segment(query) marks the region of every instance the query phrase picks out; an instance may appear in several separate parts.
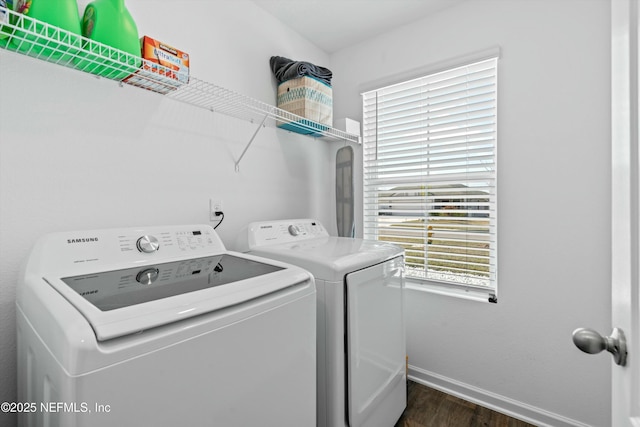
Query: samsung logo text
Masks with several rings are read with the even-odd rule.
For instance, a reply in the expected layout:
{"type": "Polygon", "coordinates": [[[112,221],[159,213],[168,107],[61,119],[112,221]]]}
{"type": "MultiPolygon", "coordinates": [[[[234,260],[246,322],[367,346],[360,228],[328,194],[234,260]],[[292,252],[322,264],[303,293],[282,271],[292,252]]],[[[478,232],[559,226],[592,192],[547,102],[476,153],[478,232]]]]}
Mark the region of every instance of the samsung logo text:
{"type": "Polygon", "coordinates": [[[80,243],[97,242],[99,238],[95,237],[90,237],[88,238],[68,239],[67,238],[67,243],[70,244],[76,243],[80,243]]]}

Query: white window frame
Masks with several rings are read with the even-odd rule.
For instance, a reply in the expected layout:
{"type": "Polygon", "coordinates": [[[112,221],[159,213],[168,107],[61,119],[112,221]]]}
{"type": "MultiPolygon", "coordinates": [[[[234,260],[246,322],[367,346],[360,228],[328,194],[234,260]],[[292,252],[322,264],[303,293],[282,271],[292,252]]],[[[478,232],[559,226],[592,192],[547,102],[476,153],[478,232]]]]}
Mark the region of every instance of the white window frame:
{"type": "Polygon", "coordinates": [[[410,287],[437,293],[497,303],[497,96],[499,47],[434,65],[428,69],[393,77],[362,91],[363,107],[363,237],[394,242],[405,247],[407,260],[406,277],[410,287]],[[449,95],[442,95],[441,87],[470,87],[469,95],[459,97],[468,111],[461,115],[459,100],[454,108],[435,108],[434,104],[445,98],[449,102],[449,95]],[[489,94],[482,90],[480,110],[471,105],[479,99],[473,95],[479,79],[488,82],[489,94]],[[465,262],[457,256],[459,251],[451,246],[453,240],[466,246],[465,262]],[[423,235],[416,241],[413,234],[416,221],[418,217],[421,224],[432,225],[417,227],[423,235]],[[477,236],[487,240],[487,250],[480,250],[477,236]],[[460,274],[437,273],[439,267],[460,274]],[[483,269],[476,277],[470,273],[474,268],[483,269]],[[410,114],[397,114],[408,105],[410,114]],[[451,259],[445,263],[438,267],[439,258],[451,259]],[[409,126],[409,116],[420,118],[409,126]],[[453,216],[463,216],[463,220],[453,221],[453,216]],[[418,249],[411,252],[409,241],[418,249]],[[403,239],[404,232],[412,235],[403,239]],[[458,235],[451,237],[450,229],[458,235]],[[420,244],[421,239],[428,243],[420,244]],[[446,125],[438,127],[444,121],[446,125]]]}

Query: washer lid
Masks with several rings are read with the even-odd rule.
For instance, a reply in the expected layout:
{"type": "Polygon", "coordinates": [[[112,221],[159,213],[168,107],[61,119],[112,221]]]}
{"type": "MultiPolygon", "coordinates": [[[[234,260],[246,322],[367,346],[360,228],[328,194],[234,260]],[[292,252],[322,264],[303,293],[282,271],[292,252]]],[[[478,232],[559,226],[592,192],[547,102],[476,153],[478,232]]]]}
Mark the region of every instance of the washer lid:
{"type": "Polygon", "coordinates": [[[252,248],[251,253],[293,264],[308,270],[318,279],[333,281],[340,281],[350,272],[368,267],[402,255],[403,249],[395,245],[373,240],[330,236],[292,242],[256,247],[252,248]]]}
{"type": "Polygon", "coordinates": [[[60,278],[45,277],[46,281],[80,311],[91,325],[99,341],[107,340],[238,304],[310,280],[307,272],[275,262],[269,264],[258,258],[239,254],[225,253],[217,255],[169,262],[60,278]]]}

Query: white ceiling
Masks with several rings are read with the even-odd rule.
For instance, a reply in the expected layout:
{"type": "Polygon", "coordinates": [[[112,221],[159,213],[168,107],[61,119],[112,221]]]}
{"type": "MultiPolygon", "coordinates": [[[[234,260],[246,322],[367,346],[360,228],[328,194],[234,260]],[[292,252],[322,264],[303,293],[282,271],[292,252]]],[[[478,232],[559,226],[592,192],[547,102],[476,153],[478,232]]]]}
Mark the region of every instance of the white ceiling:
{"type": "Polygon", "coordinates": [[[425,17],[466,0],[252,0],[259,6],[277,18],[326,52],[331,53],[397,27],[425,17]]]}

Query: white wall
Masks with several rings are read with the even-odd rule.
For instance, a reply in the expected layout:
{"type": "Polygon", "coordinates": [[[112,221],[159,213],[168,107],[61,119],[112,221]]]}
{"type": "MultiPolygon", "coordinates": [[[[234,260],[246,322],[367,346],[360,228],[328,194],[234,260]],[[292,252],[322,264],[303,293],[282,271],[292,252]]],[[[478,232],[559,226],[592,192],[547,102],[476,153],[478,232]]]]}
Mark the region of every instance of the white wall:
{"type": "Polygon", "coordinates": [[[334,79],[335,117],[361,117],[359,89],[375,81],[498,45],[503,49],[499,65],[499,230],[499,304],[482,303],[411,290],[407,293],[409,360],[414,377],[534,418],[541,424],[607,426],[610,422],[610,380],[611,358],[608,354],[589,357],[573,347],[570,334],[577,327],[592,327],[603,333],[610,333],[610,23],[610,8],[608,0],[473,0],[337,53],[331,56],[334,79]]]}
{"type": "MultiPolygon", "coordinates": [[[[0,50],[0,401],[15,401],[15,290],[19,267],[35,239],[46,232],[111,227],[198,223],[208,223],[208,198],[221,198],[226,218],[218,230],[227,247],[235,248],[237,234],[252,220],[316,216],[325,221],[323,182],[331,182],[326,166],[331,143],[268,128],[262,130],[235,173],[234,162],[255,130],[255,125],[164,99],[159,95],[87,75],[0,50]]],[[[250,1],[182,1],[179,7],[169,2],[127,1],[140,31],[191,53],[192,75],[272,104],[275,100],[275,83],[268,64],[270,55],[281,55],[326,64],[329,56],[296,35],[250,1]]],[[[0,425],[11,426],[16,419],[2,413],[0,425]]]]}

